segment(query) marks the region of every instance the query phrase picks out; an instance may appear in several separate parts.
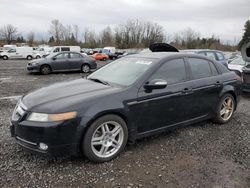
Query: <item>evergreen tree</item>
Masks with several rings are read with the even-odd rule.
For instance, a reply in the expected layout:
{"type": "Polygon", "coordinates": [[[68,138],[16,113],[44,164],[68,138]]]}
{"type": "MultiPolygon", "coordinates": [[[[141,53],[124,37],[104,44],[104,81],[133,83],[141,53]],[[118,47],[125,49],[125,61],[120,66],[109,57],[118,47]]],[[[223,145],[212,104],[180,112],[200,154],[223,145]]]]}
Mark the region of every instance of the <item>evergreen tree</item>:
{"type": "Polygon", "coordinates": [[[240,42],[238,46],[239,51],[240,50],[242,46],[246,43],[250,42],[250,20],[248,20],[245,24],[244,29],[244,33],[241,41],[240,42]]]}

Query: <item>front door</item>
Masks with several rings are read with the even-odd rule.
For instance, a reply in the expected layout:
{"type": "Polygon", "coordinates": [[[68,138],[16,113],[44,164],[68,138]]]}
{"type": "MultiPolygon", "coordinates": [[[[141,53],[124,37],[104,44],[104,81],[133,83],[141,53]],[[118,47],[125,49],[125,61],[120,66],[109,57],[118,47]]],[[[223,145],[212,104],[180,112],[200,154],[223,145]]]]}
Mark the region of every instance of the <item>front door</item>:
{"type": "Polygon", "coordinates": [[[150,81],[156,79],[161,79],[166,80],[168,84],[165,89],[157,89],[147,92],[142,86],[138,94],[138,100],[137,108],[141,109],[141,115],[137,117],[138,125],[138,133],[141,134],[146,133],[153,130],[162,129],[166,127],[172,126],[185,121],[189,120],[192,115],[192,104],[194,100],[192,90],[192,81],[188,80],[186,65],[184,59],[180,58],[181,59],[176,59],[166,62],[155,71],[147,81],[150,81]]]}

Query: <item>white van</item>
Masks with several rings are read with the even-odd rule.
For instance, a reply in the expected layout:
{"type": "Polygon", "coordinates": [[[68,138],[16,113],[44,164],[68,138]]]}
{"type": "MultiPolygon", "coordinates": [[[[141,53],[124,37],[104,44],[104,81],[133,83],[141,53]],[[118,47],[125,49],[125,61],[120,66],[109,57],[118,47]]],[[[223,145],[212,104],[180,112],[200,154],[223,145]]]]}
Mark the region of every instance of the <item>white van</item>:
{"type": "Polygon", "coordinates": [[[114,47],[104,47],[103,49],[104,51],[108,51],[110,53],[115,54],[116,50],[116,48],[114,47]]]}
{"type": "Polygon", "coordinates": [[[39,47],[35,50],[33,52],[33,58],[37,58],[36,59],[44,57],[50,53],[52,49],[51,47],[46,46],[44,47],[39,47]]]}
{"type": "Polygon", "coordinates": [[[0,53],[0,58],[1,56],[4,60],[11,59],[26,59],[31,60],[32,58],[33,52],[33,48],[31,47],[17,47],[12,49],[11,49],[7,51],[3,52],[0,53]]]}
{"type": "Polygon", "coordinates": [[[4,45],[3,47],[3,51],[8,51],[12,49],[14,49],[18,46],[14,45],[4,45]]]}
{"type": "Polygon", "coordinates": [[[81,49],[80,46],[54,46],[51,51],[51,53],[55,53],[59,52],[68,51],[79,52],[79,54],[81,49]]]}

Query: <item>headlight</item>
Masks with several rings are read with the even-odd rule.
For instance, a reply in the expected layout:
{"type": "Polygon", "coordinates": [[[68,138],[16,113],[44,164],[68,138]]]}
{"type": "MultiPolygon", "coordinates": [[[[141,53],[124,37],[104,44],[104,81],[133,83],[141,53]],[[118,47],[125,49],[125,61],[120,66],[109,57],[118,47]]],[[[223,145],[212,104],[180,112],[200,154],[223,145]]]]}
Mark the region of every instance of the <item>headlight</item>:
{"type": "Polygon", "coordinates": [[[38,113],[34,112],[32,113],[31,113],[27,119],[29,121],[46,122],[48,122],[63,121],[75,118],[77,114],[77,112],[71,112],[56,114],[52,114],[38,113]]]}

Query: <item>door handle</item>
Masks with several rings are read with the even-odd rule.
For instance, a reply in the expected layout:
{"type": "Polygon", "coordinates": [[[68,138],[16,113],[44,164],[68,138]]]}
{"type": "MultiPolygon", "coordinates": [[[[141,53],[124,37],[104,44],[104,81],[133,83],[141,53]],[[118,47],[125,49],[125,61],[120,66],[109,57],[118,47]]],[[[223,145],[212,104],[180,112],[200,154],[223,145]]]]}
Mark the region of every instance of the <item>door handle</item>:
{"type": "Polygon", "coordinates": [[[188,88],[184,88],[182,91],[182,95],[186,95],[191,94],[193,93],[193,89],[188,88]]]}
{"type": "Polygon", "coordinates": [[[219,81],[218,80],[215,84],[216,87],[220,87],[221,86],[221,82],[219,81]]]}

